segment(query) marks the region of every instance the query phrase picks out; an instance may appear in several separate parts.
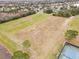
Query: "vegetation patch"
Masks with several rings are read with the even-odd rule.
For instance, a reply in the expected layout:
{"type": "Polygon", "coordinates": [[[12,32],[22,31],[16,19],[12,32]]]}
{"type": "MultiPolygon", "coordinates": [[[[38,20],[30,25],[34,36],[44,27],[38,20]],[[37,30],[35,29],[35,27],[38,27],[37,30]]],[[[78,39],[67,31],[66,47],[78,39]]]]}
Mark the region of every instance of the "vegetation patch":
{"type": "Polygon", "coordinates": [[[15,52],[17,49],[17,44],[4,35],[1,33],[0,34],[0,43],[4,45],[7,49],[9,49],[10,52],[15,52]]]}
{"type": "Polygon", "coordinates": [[[74,7],[73,10],[71,9],[68,10],[68,9],[57,11],[59,12],[53,13],[53,16],[58,16],[65,17],[69,17],[74,16],[79,14],[79,10],[78,12],[74,7]]]}
{"type": "Polygon", "coordinates": [[[26,47],[26,49],[30,47],[31,45],[30,41],[29,40],[25,40],[22,44],[25,49],[26,47]]]}
{"type": "Polygon", "coordinates": [[[79,16],[77,16],[73,18],[72,21],[69,22],[69,26],[68,29],[70,29],[75,30],[79,32],[79,16]]]}
{"type": "Polygon", "coordinates": [[[49,14],[53,13],[53,10],[51,9],[47,9],[42,12],[49,14]]]}
{"type": "Polygon", "coordinates": [[[70,5],[69,7],[65,7],[63,6],[59,8],[60,7],[56,8],[58,7],[53,7],[52,9],[48,8],[44,10],[44,13],[51,14],[52,12],[53,16],[54,16],[67,17],[69,17],[79,15],[79,7],[73,6],[70,5]]]}
{"type": "Polygon", "coordinates": [[[31,23],[30,21],[26,21],[28,20],[27,17],[22,18],[14,20],[15,21],[11,21],[6,23],[0,24],[0,30],[9,32],[14,33],[15,33],[24,28],[32,25],[36,23],[46,19],[48,16],[47,14],[37,14],[30,16],[32,19],[31,23]]]}
{"type": "Polygon", "coordinates": [[[68,40],[70,40],[76,38],[76,37],[78,34],[78,32],[74,30],[67,30],[65,34],[65,38],[68,40]]]}
{"type": "Polygon", "coordinates": [[[18,51],[14,52],[14,53],[11,59],[30,59],[30,58],[29,54],[25,53],[21,51],[18,51]]]}
{"type": "Polygon", "coordinates": [[[3,23],[14,20],[24,17],[35,14],[37,12],[33,11],[29,11],[27,12],[23,12],[18,14],[18,13],[13,14],[12,12],[13,15],[9,15],[9,13],[7,13],[7,16],[3,17],[5,18],[0,19],[0,23],[3,23]]]}
{"type": "Polygon", "coordinates": [[[77,34],[78,36],[79,30],[79,16],[75,16],[74,18],[70,19],[71,20],[68,24],[68,29],[65,33],[65,38],[69,40],[76,38],[77,34]]]}

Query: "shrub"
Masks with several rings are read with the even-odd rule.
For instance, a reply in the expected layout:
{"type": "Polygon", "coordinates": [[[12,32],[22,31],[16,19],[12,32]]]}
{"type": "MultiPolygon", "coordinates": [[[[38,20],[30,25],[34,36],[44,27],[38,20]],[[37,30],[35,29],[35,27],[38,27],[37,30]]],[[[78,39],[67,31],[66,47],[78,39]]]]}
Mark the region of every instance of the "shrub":
{"type": "Polygon", "coordinates": [[[25,40],[22,44],[24,48],[29,48],[31,45],[29,41],[30,40],[25,40]]]}
{"type": "Polygon", "coordinates": [[[61,16],[66,17],[70,17],[71,15],[71,13],[67,10],[65,10],[63,11],[61,16]]]}
{"type": "Polygon", "coordinates": [[[69,17],[77,15],[79,15],[79,8],[78,7],[70,6],[70,8],[66,8],[64,7],[62,8],[61,6],[60,10],[58,10],[52,14],[54,15],[52,16],[58,16],[65,17],[69,17]]]}
{"type": "Polygon", "coordinates": [[[36,12],[32,10],[28,12],[25,14],[28,16],[36,13],[36,12]]]}
{"type": "Polygon", "coordinates": [[[69,40],[76,38],[76,37],[78,34],[78,32],[74,30],[67,30],[65,34],[65,38],[69,40]]]}
{"type": "Polygon", "coordinates": [[[25,12],[18,14],[20,15],[16,15],[16,14],[13,16],[7,16],[7,17],[0,20],[0,23],[2,23],[14,20],[18,19],[22,17],[24,17],[35,14],[37,12],[33,11],[29,11],[27,12],[23,13],[25,12]]]}
{"type": "Polygon", "coordinates": [[[76,8],[70,8],[69,12],[70,12],[72,16],[78,15],[79,13],[79,8],[75,7],[76,8]]]}
{"type": "Polygon", "coordinates": [[[51,14],[53,12],[52,9],[48,9],[43,11],[45,12],[43,13],[51,14]]]}
{"type": "Polygon", "coordinates": [[[29,54],[25,53],[24,53],[21,51],[16,51],[15,53],[14,51],[12,58],[10,59],[30,59],[30,58],[29,54]]]}

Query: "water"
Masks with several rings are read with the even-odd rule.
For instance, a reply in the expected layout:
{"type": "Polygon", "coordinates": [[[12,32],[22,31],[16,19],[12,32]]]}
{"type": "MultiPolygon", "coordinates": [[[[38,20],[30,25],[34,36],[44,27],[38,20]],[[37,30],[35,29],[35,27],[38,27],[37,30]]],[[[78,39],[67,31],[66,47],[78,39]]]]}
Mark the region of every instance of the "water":
{"type": "Polygon", "coordinates": [[[79,48],[77,48],[71,45],[66,45],[61,53],[60,57],[58,58],[61,59],[79,59],[79,48]]]}

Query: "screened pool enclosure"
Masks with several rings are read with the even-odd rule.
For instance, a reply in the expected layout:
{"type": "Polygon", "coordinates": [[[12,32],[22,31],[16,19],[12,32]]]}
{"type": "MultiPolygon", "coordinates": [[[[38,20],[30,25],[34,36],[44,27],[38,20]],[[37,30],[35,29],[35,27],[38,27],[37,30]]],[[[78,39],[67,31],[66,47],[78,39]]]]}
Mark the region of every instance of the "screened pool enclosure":
{"type": "Polygon", "coordinates": [[[79,47],[71,44],[70,43],[66,43],[59,56],[58,59],[79,59],[79,47]]]}

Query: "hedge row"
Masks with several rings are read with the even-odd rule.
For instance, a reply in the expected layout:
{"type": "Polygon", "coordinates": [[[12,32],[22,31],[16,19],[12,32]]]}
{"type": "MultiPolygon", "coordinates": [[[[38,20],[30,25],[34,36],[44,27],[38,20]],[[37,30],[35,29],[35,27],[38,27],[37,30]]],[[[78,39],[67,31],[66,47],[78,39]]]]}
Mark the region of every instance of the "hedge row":
{"type": "Polygon", "coordinates": [[[24,17],[37,13],[34,11],[30,11],[28,12],[22,13],[18,15],[14,16],[16,15],[12,16],[6,17],[5,18],[0,20],[0,23],[3,23],[14,20],[24,17]]]}
{"type": "Polygon", "coordinates": [[[49,14],[53,13],[53,10],[51,9],[47,9],[42,12],[49,14]]]}
{"type": "Polygon", "coordinates": [[[67,7],[62,7],[59,9],[54,7],[53,9],[48,8],[50,9],[46,9],[42,12],[49,14],[51,14],[52,12],[53,16],[56,16],[67,17],[76,16],[74,15],[79,15],[79,7],[73,6],[69,6],[69,8],[67,7]]]}
{"type": "Polygon", "coordinates": [[[54,16],[58,16],[65,17],[69,17],[79,15],[79,8],[75,7],[71,7],[70,9],[60,10],[58,12],[54,12],[53,15],[54,16]]]}

